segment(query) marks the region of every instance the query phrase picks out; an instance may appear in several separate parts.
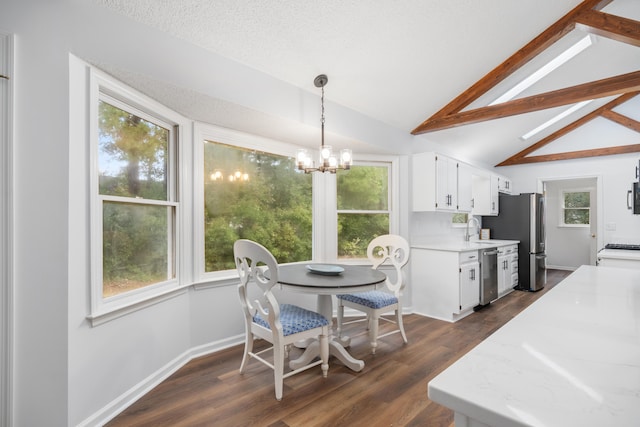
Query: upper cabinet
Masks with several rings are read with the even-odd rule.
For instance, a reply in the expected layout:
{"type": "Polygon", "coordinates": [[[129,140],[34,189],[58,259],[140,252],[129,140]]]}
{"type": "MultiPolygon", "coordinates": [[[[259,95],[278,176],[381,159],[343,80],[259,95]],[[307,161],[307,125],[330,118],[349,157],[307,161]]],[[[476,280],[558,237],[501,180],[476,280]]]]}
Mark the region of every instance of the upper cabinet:
{"type": "Polygon", "coordinates": [[[488,172],[475,169],[472,178],[473,209],[471,213],[474,215],[494,216],[499,214],[499,176],[488,172]]]}
{"type": "Polygon", "coordinates": [[[472,184],[470,167],[454,159],[436,153],[428,152],[413,155],[412,163],[413,211],[471,212],[472,195],[471,190],[472,184]]]}
{"type": "Polygon", "coordinates": [[[511,186],[511,181],[507,178],[503,176],[497,176],[498,178],[498,191],[502,193],[510,194],[512,193],[511,186]]]}
{"type": "Polygon", "coordinates": [[[412,162],[413,211],[436,211],[460,213],[469,213],[476,215],[494,216],[499,214],[499,193],[506,193],[511,194],[512,184],[508,178],[483,169],[477,168],[447,156],[432,152],[413,154],[412,162]]]}

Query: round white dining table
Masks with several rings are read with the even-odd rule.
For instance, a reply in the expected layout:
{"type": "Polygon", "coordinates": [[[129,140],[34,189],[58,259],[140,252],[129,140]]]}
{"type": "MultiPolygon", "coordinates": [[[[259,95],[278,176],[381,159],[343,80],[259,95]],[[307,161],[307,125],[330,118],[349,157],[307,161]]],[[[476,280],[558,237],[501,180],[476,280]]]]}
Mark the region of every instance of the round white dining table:
{"type": "MultiPolygon", "coordinates": [[[[338,267],[345,270],[340,273],[331,275],[314,273],[310,271],[308,267],[326,267],[326,264],[295,264],[278,266],[278,281],[282,289],[298,292],[317,294],[317,311],[330,321],[331,326],[333,316],[332,295],[352,293],[373,290],[379,287],[386,279],[386,274],[366,266],[360,266],[332,264],[328,267],[338,267]]],[[[357,372],[363,369],[364,361],[356,359],[348,353],[345,347],[349,345],[348,337],[342,341],[333,336],[331,327],[330,354],[334,356],[346,366],[357,372]]],[[[305,352],[297,359],[290,361],[290,366],[293,370],[305,365],[319,355],[319,344],[316,340],[307,346],[305,352]]]]}

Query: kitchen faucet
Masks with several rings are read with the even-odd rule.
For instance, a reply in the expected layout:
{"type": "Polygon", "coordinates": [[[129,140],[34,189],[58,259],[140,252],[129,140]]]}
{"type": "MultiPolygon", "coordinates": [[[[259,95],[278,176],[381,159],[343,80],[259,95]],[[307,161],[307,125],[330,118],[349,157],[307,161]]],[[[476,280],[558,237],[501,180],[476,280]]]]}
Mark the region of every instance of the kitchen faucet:
{"type": "Polygon", "coordinates": [[[472,216],[468,221],[466,226],[465,241],[470,241],[469,227],[472,221],[475,221],[478,233],[479,233],[480,226],[479,222],[476,218],[472,216]]]}

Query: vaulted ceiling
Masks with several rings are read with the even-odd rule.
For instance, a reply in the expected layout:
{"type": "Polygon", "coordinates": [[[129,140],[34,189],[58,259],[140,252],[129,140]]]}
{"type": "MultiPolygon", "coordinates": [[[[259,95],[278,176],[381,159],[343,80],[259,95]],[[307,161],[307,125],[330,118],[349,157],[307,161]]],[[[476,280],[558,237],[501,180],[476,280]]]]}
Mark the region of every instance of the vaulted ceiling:
{"type": "MultiPolygon", "coordinates": [[[[640,96],[631,95],[640,89],[640,49],[639,44],[640,0],[489,0],[480,2],[473,0],[378,0],[275,1],[271,0],[184,0],[177,2],[154,0],[93,0],[111,10],[243,64],[306,91],[317,93],[312,79],[321,72],[330,76],[325,95],[328,102],[348,108],[407,133],[413,133],[410,151],[417,152],[435,149],[474,163],[486,165],[504,165],[552,160],[569,151],[574,158],[587,154],[606,154],[610,147],[627,147],[618,150],[637,151],[640,96]],[[546,76],[522,91],[515,99],[489,107],[488,104],[581,39],[590,34],[591,45],[546,76]],[[580,100],[594,100],[527,140],[521,137],[580,100]]],[[[165,100],[188,111],[190,103],[173,94],[165,100]]],[[[331,131],[332,111],[327,110],[327,131],[331,131]]]]}
{"type": "Polygon", "coordinates": [[[521,114],[562,106],[585,102],[614,95],[619,95],[612,101],[586,114],[498,164],[500,166],[636,152],[640,152],[640,144],[620,145],[609,145],[598,148],[543,155],[529,155],[540,148],[566,135],[575,129],[598,117],[602,117],[640,133],[640,122],[613,110],[617,107],[633,99],[640,93],[640,70],[625,74],[520,98],[510,99],[469,110],[463,109],[488,92],[509,76],[570,32],[579,29],[589,34],[597,35],[616,41],[640,47],[640,22],[600,11],[614,0],[585,0],[521,49],[432,116],[419,125],[412,133],[418,134],[521,114]]]}

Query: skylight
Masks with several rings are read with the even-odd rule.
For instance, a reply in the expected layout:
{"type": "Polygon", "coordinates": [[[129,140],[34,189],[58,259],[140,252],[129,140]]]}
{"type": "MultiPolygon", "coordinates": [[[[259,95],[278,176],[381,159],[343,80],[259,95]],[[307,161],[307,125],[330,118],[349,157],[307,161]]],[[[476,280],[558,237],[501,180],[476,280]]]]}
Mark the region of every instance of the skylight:
{"type": "Polygon", "coordinates": [[[555,116],[546,122],[525,134],[520,139],[526,140],[530,138],[552,125],[588,104],[594,100],[587,100],[575,104],[569,108],[555,116]]]}
{"type": "Polygon", "coordinates": [[[557,56],[509,90],[488,105],[492,105],[499,104],[510,100],[514,98],[519,94],[540,80],[565,63],[593,44],[592,36],[588,35],[557,56]]]}

